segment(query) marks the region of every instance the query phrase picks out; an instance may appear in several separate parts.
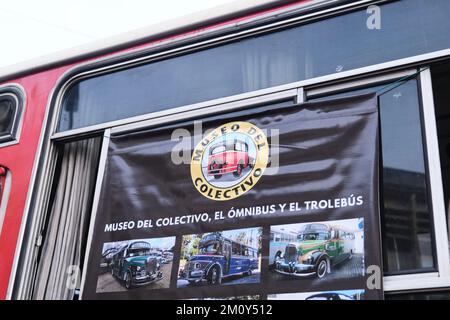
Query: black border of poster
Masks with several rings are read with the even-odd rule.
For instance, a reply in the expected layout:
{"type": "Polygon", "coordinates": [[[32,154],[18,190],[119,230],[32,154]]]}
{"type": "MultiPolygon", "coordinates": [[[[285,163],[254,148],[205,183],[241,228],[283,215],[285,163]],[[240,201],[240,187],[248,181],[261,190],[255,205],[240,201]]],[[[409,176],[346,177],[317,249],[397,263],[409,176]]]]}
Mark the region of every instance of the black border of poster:
{"type": "MultiPolygon", "coordinates": [[[[146,130],[112,136],[109,149],[90,249],[82,294],[82,299],[225,299],[231,297],[254,299],[283,298],[283,294],[308,292],[313,293],[364,290],[363,299],[382,299],[382,262],[379,206],[379,118],[377,97],[374,93],[350,97],[292,105],[281,103],[265,105],[249,109],[219,114],[202,119],[203,129],[218,129],[229,123],[244,121],[266,131],[269,145],[273,147],[271,128],[279,128],[280,175],[264,175],[248,192],[228,201],[215,201],[203,196],[193,185],[189,164],[174,166],[166,161],[176,141],[169,139],[174,130],[182,128],[193,134],[193,139],[199,142],[205,135],[195,136],[193,121],[184,121],[146,130]],[[324,224],[331,228],[327,222],[350,224],[355,219],[363,229],[363,254],[353,258],[353,263],[362,273],[357,277],[350,267],[335,266],[341,275],[330,279],[313,277],[274,276],[273,265],[269,266],[271,243],[271,226],[290,225],[294,228],[306,228],[306,224],[324,224]],[[186,241],[184,235],[203,235],[219,231],[226,236],[230,230],[247,230],[262,228],[258,256],[259,281],[249,282],[240,279],[219,285],[199,285],[180,287],[177,280],[180,273],[181,250],[186,241]],[[170,273],[165,272],[166,285],[153,289],[151,285],[113,292],[97,292],[101,254],[105,243],[127,244],[135,239],[164,239],[173,236],[172,243],[173,255],[170,273]],[[123,222],[150,219],[154,225],[156,219],[167,218],[174,222],[177,217],[205,212],[214,220],[165,226],[105,232],[105,226],[123,222]],[[297,211],[281,213],[277,205],[294,203],[298,197],[301,209],[310,200],[326,200],[329,205],[339,204],[339,209],[327,207],[306,213],[297,211]],[[231,219],[215,220],[214,213],[246,208],[254,211],[257,206],[268,213],[231,219]],[[344,198],[346,205],[352,196],[356,202],[359,194],[364,201],[362,205],[341,206],[344,198]],[[368,266],[377,266],[377,274],[371,275],[366,273],[368,266]],[[377,282],[378,287],[371,289],[367,288],[368,280],[377,282]],[[301,153],[295,150],[299,143],[304,143],[301,153]],[[270,211],[270,204],[276,205],[275,214],[270,211]],[[289,190],[279,194],[276,190],[289,190]],[[288,171],[295,179],[290,180],[288,171]],[[270,197],[266,194],[277,194],[270,197]]],[[[192,143],[193,150],[197,143],[192,143]]]]}

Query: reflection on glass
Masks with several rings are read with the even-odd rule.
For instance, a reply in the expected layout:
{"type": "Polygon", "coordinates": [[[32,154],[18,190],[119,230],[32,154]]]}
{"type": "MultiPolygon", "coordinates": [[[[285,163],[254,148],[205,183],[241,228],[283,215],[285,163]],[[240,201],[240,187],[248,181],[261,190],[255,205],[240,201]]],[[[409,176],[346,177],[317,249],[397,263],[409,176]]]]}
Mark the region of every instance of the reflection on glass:
{"type": "Polygon", "coordinates": [[[152,63],[114,72],[83,80],[71,87],[64,98],[60,118],[59,131],[63,131],[200,102],[335,73],[443,49],[450,48],[450,20],[448,16],[450,0],[408,0],[391,2],[381,5],[382,23],[380,31],[368,29],[366,23],[368,16],[365,9],[276,32],[255,37],[152,63]]]}
{"type": "Polygon", "coordinates": [[[12,100],[0,97],[0,136],[8,135],[11,134],[13,123],[14,116],[15,112],[15,108],[14,104],[12,100]]]}
{"type": "MultiPolygon", "coordinates": [[[[381,133],[381,154],[383,168],[381,174],[381,209],[384,268],[385,274],[397,274],[407,272],[421,272],[433,270],[435,266],[434,257],[434,247],[432,243],[432,215],[428,196],[427,175],[425,165],[420,112],[416,80],[410,80],[379,97],[380,107],[381,133]]],[[[370,92],[379,91],[383,86],[364,89],[311,100],[319,100],[370,92]]]]}

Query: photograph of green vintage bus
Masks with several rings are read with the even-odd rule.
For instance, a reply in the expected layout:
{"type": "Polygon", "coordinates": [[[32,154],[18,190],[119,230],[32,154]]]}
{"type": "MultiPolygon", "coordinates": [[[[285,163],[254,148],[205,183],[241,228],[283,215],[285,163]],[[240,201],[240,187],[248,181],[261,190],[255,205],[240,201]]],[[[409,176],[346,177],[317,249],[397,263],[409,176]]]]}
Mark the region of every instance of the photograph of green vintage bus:
{"type": "Polygon", "coordinates": [[[362,218],[319,222],[271,226],[269,258],[269,266],[272,278],[279,280],[297,278],[345,278],[362,276],[364,272],[364,222],[362,218]]]}

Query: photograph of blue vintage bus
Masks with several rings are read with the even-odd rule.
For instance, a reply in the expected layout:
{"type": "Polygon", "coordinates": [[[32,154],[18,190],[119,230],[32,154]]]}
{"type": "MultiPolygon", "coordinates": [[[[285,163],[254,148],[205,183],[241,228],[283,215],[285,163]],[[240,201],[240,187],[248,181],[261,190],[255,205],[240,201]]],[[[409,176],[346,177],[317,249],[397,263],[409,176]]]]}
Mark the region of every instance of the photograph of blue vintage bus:
{"type": "Polygon", "coordinates": [[[261,238],[262,228],[250,228],[193,235],[184,235],[182,243],[180,265],[177,287],[182,287],[198,285],[209,285],[230,284],[253,283],[259,282],[260,266],[261,238]]]}

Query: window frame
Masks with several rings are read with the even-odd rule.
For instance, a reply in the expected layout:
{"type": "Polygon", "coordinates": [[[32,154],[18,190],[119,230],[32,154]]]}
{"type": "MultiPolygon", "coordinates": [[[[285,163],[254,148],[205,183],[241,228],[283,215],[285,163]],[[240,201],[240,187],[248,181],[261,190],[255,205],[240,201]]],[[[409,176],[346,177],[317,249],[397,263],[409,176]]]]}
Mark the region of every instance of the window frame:
{"type": "Polygon", "coordinates": [[[4,135],[0,135],[0,148],[9,146],[15,144],[19,143],[22,126],[25,110],[25,97],[24,90],[20,85],[13,83],[15,84],[6,84],[0,86],[0,99],[6,96],[14,101],[14,107],[15,107],[12,126],[10,132],[4,135]]]}

